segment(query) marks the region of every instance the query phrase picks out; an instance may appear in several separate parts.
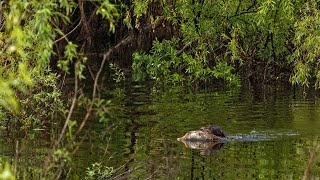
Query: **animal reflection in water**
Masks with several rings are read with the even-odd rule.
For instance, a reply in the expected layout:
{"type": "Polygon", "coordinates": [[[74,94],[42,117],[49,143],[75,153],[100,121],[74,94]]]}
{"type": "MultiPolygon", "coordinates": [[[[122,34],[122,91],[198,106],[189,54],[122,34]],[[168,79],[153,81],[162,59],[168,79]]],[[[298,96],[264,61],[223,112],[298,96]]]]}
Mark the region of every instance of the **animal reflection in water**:
{"type": "Polygon", "coordinates": [[[193,149],[199,149],[201,150],[201,154],[210,155],[215,154],[215,152],[223,147],[226,142],[226,140],[225,142],[226,136],[225,134],[219,127],[211,125],[210,126],[201,128],[200,130],[194,131],[190,131],[187,133],[182,137],[177,139],[178,141],[183,142],[186,147],[193,149]]]}
{"type": "Polygon", "coordinates": [[[201,154],[210,155],[215,154],[217,150],[221,149],[227,142],[234,141],[257,141],[270,140],[270,137],[266,135],[253,133],[249,135],[245,135],[227,136],[226,135],[219,127],[213,125],[209,125],[209,126],[201,128],[200,130],[194,131],[190,131],[183,136],[183,137],[176,139],[179,141],[184,143],[186,147],[193,149],[200,149],[201,153],[201,154]]]}

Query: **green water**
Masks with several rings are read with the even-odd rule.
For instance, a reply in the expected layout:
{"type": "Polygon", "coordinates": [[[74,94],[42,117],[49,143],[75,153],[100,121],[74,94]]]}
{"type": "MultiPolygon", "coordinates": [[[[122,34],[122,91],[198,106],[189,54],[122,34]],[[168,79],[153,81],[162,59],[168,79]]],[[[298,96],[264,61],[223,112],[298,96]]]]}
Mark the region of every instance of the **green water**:
{"type": "MultiPolygon", "coordinates": [[[[113,106],[110,119],[107,124],[91,121],[87,137],[73,158],[73,172],[71,177],[84,177],[86,168],[95,162],[100,162],[115,169],[119,168],[116,174],[123,174],[116,178],[135,179],[270,179],[301,179],[304,174],[307,162],[310,156],[309,151],[313,146],[314,142],[320,143],[317,138],[320,134],[320,101],[316,92],[309,90],[305,97],[302,90],[294,90],[289,86],[267,86],[254,89],[246,85],[237,90],[223,90],[219,89],[203,90],[192,90],[184,88],[157,89],[142,85],[132,85],[124,89],[118,88],[104,93],[105,97],[112,100],[113,106]],[[188,148],[182,143],[176,140],[190,130],[195,130],[211,124],[217,125],[230,136],[256,133],[268,136],[271,139],[252,141],[235,141],[224,144],[222,148],[210,151],[188,148]]],[[[19,155],[21,166],[17,166],[23,173],[28,174],[28,167],[42,167],[41,161],[45,156],[48,145],[36,144],[27,145],[19,155]]],[[[15,160],[14,143],[8,143],[0,150],[4,158],[15,160]]],[[[320,160],[315,160],[308,175],[315,179],[320,177],[320,160]]]]}
{"type": "MultiPolygon", "coordinates": [[[[142,86],[138,86],[128,91],[126,104],[128,120],[123,124],[126,128],[119,128],[119,132],[113,136],[110,147],[110,152],[116,153],[110,163],[119,165],[130,159],[123,171],[134,170],[128,175],[129,179],[161,178],[166,179],[215,179],[299,179],[303,176],[306,162],[309,158],[309,151],[320,132],[320,110],[319,101],[316,94],[310,90],[305,98],[302,91],[294,91],[290,86],[268,87],[253,90],[246,87],[233,91],[220,90],[200,91],[195,92],[191,90],[176,88],[155,92],[142,86]],[[211,155],[204,155],[203,151],[196,149],[189,149],[176,140],[188,131],[197,129],[210,124],[219,125],[228,135],[246,135],[253,132],[267,135],[273,138],[267,141],[245,142],[231,142],[224,145],[222,149],[216,151],[211,155]]],[[[311,173],[312,177],[319,177],[320,173],[319,163],[315,162],[311,173]]]]}

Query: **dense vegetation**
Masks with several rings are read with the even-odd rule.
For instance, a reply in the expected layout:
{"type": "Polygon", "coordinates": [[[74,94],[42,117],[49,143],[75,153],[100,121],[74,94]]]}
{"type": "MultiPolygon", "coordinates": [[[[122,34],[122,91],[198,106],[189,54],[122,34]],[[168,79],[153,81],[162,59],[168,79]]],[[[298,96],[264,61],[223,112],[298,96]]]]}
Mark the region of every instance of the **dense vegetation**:
{"type": "MultiPolygon", "coordinates": [[[[52,160],[51,164],[57,164],[43,174],[58,177],[65,173],[61,167],[68,165],[64,161],[75,144],[77,137],[84,127],[93,111],[97,111],[101,121],[107,121],[109,101],[99,99],[99,82],[103,76],[111,74],[115,81],[120,82],[126,77],[131,77],[135,80],[153,79],[158,82],[174,85],[188,84],[192,86],[207,82],[239,86],[242,79],[253,83],[257,82],[270,83],[279,80],[307,87],[320,88],[320,70],[319,66],[320,54],[320,3],[315,0],[236,0],[218,0],[214,1],[202,0],[113,0],[90,1],[48,0],[12,0],[10,1],[1,1],[0,12],[0,106],[1,125],[8,131],[13,130],[33,139],[36,135],[30,132],[55,126],[54,120],[63,119],[57,126],[62,128],[58,135],[53,135],[57,140],[53,143],[52,160]],[[87,111],[82,120],[72,120],[73,113],[76,108],[83,108],[87,111]],[[92,79],[92,94],[88,95],[83,93],[80,85],[91,80],[92,79]],[[73,91],[71,95],[63,92],[65,81],[72,77],[73,91]],[[70,97],[68,102],[61,97],[70,97]]],[[[109,175],[107,168],[105,176],[109,175]]]]}

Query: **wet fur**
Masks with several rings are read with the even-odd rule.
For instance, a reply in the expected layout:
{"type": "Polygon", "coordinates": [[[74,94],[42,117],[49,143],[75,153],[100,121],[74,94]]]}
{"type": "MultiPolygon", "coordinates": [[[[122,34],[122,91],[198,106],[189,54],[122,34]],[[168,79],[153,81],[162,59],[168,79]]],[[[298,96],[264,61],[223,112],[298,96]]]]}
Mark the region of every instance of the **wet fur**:
{"type": "Polygon", "coordinates": [[[179,141],[216,141],[227,136],[226,135],[219,127],[213,125],[209,125],[209,126],[201,128],[200,130],[196,131],[190,131],[187,133],[182,137],[177,139],[179,141]]]}
{"type": "Polygon", "coordinates": [[[210,125],[204,128],[201,128],[201,130],[209,130],[209,132],[217,136],[222,137],[226,137],[226,135],[218,126],[210,125]]]}

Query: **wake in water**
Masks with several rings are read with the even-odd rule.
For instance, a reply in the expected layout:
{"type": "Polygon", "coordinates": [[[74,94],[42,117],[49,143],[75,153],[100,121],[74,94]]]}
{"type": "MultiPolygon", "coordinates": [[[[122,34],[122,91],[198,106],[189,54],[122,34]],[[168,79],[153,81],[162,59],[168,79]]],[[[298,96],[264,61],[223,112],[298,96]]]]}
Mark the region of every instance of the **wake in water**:
{"type": "Polygon", "coordinates": [[[216,126],[211,125],[196,131],[190,131],[182,137],[177,139],[178,141],[183,142],[186,147],[193,149],[201,149],[201,154],[210,155],[215,154],[217,150],[221,149],[226,143],[239,141],[240,142],[251,142],[268,141],[278,139],[285,137],[300,135],[298,133],[292,132],[285,132],[277,133],[263,132],[251,131],[250,134],[239,134],[231,136],[227,136],[220,128],[216,126]]]}

